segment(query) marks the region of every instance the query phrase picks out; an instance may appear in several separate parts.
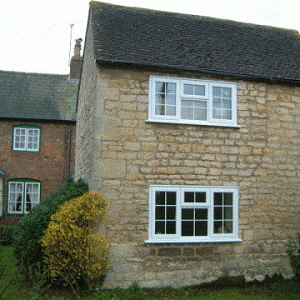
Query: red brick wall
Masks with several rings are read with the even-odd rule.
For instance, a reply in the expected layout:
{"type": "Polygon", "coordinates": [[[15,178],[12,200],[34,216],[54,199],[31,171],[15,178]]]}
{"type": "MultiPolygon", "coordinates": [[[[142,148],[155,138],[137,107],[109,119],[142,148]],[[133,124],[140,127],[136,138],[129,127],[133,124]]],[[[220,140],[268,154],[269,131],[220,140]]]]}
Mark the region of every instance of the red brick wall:
{"type": "Polygon", "coordinates": [[[75,125],[64,123],[36,122],[10,121],[6,121],[0,120],[0,169],[5,175],[3,182],[3,204],[2,213],[7,211],[6,205],[7,197],[7,184],[9,180],[19,178],[28,178],[41,181],[41,198],[47,197],[58,190],[68,179],[68,168],[70,127],[72,127],[71,134],[71,150],[70,173],[74,173],[75,149],[75,125]],[[12,151],[13,127],[17,125],[33,125],[41,128],[41,148],[39,153],[20,152],[12,151]]]}

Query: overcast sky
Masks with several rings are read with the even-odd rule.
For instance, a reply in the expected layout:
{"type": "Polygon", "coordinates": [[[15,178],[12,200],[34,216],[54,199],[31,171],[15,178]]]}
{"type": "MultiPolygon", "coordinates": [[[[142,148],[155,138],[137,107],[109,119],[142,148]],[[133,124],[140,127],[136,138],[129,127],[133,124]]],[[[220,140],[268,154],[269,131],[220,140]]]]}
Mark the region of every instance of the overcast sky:
{"type": "MultiPolygon", "coordinates": [[[[80,37],[84,40],[90,0],[1,0],[0,7],[0,70],[44,73],[69,74],[69,68],[70,40],[72,40],[71,54],[73,54],[74,40],[80,37]],[[71,38],[71,24],[73,24],[72,29],[72,39],[71,38]]],[[[295,29],[300,31],[300,25],[299,8],[295,0],[280,0],[276,1],[264,0],[250,0],[246,1],[240,0],[186,0],[182,1],[158,0],[109,0],[104,2],[128,6],[143,7],[158,10],[168,11],[235,20],[250,23],[295,29]]]]}

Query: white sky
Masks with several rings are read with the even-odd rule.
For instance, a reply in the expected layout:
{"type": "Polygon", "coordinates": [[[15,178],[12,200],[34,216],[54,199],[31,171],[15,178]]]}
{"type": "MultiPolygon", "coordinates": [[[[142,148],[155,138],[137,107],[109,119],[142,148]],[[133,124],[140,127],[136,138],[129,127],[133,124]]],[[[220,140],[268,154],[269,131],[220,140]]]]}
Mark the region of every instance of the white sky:
{"type": "MultiPolygon", "coordinates": [[[[80,37],[84,40],[90,0],[1,0],[0,7],[0,70],[45,73],[69,74],[69,65],[68,67],[70,44],[71,28],[70,24],[73,24],[71,54],[73,54],[74,40],[80,37]]],[[[251,23],[296,29],[300,32],[300,25],[299,8],[296,0],[279,0],[275,1],[267,0],[186,0],[181,1],[159,0],[108,0],[103,2],[128,6],[144,7],[158,10],[169,11],[228,19],[251,23]]]]}

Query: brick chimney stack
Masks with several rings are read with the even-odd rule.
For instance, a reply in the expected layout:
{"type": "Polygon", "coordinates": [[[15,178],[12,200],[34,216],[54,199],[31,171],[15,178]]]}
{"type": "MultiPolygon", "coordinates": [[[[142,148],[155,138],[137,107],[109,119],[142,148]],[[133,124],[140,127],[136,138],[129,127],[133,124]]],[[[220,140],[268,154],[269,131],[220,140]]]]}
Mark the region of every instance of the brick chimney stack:
{"type": "Polygon", "coordinates": [[[82,64],[82,59],[83,59],[81,55],[81,45],[82,39],[80,38],[75,40],[74,54],[71,59],[70,66],[70,79],[79,79],[80,77],[81,68],[82,64]]]}

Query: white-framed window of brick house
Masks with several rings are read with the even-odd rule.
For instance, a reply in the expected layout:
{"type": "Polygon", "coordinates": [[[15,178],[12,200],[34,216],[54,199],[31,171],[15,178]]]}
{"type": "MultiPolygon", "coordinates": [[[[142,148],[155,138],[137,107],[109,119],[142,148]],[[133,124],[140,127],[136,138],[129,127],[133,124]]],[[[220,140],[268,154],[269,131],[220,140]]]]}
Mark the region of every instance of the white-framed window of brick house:
{"type": "Polygon", "coordinates": [[[13,130],[13,151],[38,152],[40,151],[40,128],[35,126],[29,126],[23,125],[21,126],[15,126],[13,130]]]}
{"type": "Polygon", "coordinates": [[[26,179],[16,179],[8,181],[8,213],[13,214],[26,214],[40,202],[41,186],[40,182],[36,180],[26,179]]]}
{"type": "Polygon", "coordinates": [[[149,101],[149,116],[148,121],[153,122],[159,122],[185,124],[200,125],[223,126],[228,126],[233,127],[237,126],[237,84],[232,82],[213,81],[207,80],[186,79],[169,77],[154,76],[150,76],[149,101]]]}
{"type": "Polygon", "coordinates": [[[180,243],[223,242],[236,242],[241,241],[238,236],[238,187],[224,187],[179,186],[151,185],[149,193],[149,238],[148,243],[180,243]]]}

